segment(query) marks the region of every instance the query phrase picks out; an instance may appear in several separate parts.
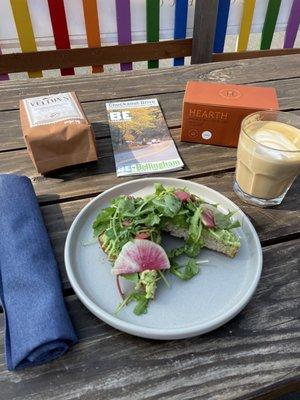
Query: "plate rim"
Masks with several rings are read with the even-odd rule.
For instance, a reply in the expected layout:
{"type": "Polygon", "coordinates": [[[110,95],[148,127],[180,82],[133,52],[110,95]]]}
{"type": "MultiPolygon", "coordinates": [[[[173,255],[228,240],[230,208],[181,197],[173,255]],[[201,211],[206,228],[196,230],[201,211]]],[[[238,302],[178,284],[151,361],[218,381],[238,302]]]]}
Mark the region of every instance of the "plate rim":
{"type": "Polygon", "coordinates": [[[136,336],[153,339],[166,340],[181,339],[201,335],[217,328],[221,326],[236,316],[248,303],[252,297],[258,285],[261,276],[263,260],[262,247],[257,233],[252,223],[240,207],[221,193],[205,185],[191,181],[187,181],[187,183],[198,186],[199,189],[204,188],[210,192],[215,193],[225,199],[232,206],[236,207],[239,211],[240,215],[247,221],[255,242],[257,250],[258,259],[255,276],[250,286],[237,303],[226,312],[204,323],[198,324],[183,328],[154,328],[142,326],[122,320],[106,311],[91,300],[81,287],[74,274],[70,258],[70,249],[73,233],[80,218],[95,202],[106,194],[124,186],[130,185],[136,182],[160,182],[169,185],[174,181],[174,186],[180,182],[181,186],[184,179],[165,177],[149,177],[145,178],[135,179],[123,182],[108,189],[98,195],[87,203],[76,216],[69,229],[66,240],[64,250],[64,260],[68,279],[74,291],[82,303],[96,316],[111,326],[117,329],[136,336]]]}

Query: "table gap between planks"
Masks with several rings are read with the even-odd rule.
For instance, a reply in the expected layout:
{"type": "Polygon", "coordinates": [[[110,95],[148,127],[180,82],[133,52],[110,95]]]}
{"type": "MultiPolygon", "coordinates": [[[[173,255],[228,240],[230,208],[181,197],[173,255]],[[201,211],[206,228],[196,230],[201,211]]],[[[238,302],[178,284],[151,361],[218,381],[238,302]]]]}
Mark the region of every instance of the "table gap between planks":
{"type": "Polygon", "coordinates": [[[5,365],[3,344],[4,328],[3,314],[0,315],[1,344],[0,371],[0,398],[25,400],[116,399],[124,400],[157,399],[270,399],[300,388],[299,321],[299,283],[300,226],[299,203],[300,179],[296,180],[282,205],[276,208],[260,209],[240,203],[231,189],[236,156],[236,149],[180,142],[181,107],[185,86],[188,80],[220,81],[274,87],[277,91],[281,110],[294,112],[300,116],[300,55],[285,56],[215,63],[149,71],[136,71],[125,73],[4,82],[0,83],[0,173],[12,173],[25,174],[32,179],[60,268],[66,302],[81,342],[60,359],[49,364],[19,372],[8,372],[5,365]],[[199,182],[219,191],[234,201],[247,213],[257,230],[263,246],[264,266],[261,280],[253,299],[240,314],[227,324],[213,332],[188,340],[161,342],[137,338],[117,331],[96,318],[77,300],[67,279],[63,259],[63,249],[67,232],[75,216],[91,198],[112,186],[131,178],[116,178],[111,144],[105,110],[105,101],[143,97],[158,97],[172,135],[185,163],[185,169],[169,175],[199,182]],[[42,177],[36,173],[25,148],[19,123],[18,104],[21,98],[72,90],[76,92],[95,130],[99,157],[98,162],[65,169],[42,177]]]}

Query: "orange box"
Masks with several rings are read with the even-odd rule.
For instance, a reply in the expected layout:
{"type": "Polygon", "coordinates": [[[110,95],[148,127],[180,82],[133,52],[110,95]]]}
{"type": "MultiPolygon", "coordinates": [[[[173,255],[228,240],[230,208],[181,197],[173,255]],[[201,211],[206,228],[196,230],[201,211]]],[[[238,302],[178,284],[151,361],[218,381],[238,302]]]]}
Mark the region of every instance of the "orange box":
{"type": "Polygon", "coordinates": [[[211,83],[195,81],[188,81],[183,102],[182,123],[181,141],[195,142],[207,144],[233,147],[237,147],[241,123],[244,117],[259,110],[278,109],[278,102],[275,88],[217,83],[211,83]]]}

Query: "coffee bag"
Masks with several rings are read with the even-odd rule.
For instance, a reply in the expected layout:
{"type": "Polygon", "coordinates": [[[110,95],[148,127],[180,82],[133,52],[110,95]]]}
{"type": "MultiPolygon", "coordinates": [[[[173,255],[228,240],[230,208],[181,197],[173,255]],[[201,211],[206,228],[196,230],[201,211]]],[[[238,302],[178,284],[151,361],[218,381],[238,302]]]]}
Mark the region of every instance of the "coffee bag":
{"type": "Polygon", "coordinates": [[[23,134],[29,154],[38,172],[43,173],[61,168],[67,166],[74,165],[97,160],[97,155],[94,134],[91,126],[86,117],[74,92],[69,92],[24,99],[20,101],[20,117],[23,134]]]}

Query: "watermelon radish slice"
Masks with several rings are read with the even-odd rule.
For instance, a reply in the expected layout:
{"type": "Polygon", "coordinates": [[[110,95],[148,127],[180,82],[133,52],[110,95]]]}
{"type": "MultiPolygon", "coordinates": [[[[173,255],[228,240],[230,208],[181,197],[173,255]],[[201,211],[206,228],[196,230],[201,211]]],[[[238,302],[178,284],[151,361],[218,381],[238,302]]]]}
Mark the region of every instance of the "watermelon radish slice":
{"type": "Polygon", "coordinates": [[[144,271],[145,270],[161,270],[170,268],[170,263],[167,255],[164,249],[159,245],[149,240],[141,239],[135,239],[129,242],[124,245],[116,261],[112,270],[113,274],[117,275],[122,274],[130,274],[144,271]]]}
{"type": "Polygon", "coordinates": [[[180,201],[185,202],[189,201],[190,199],[190,194],[184,191],[178,190],[174,192],[174,194],[180,201]]]}
{"type": "Polygon", "coordinates": [[[201,220],[202,218],[202,223],[208,228],[215,228],[216,226],[214,218],[214,214],[213,211],[207,208],[205,208],[202,214],[201,220]]]}

